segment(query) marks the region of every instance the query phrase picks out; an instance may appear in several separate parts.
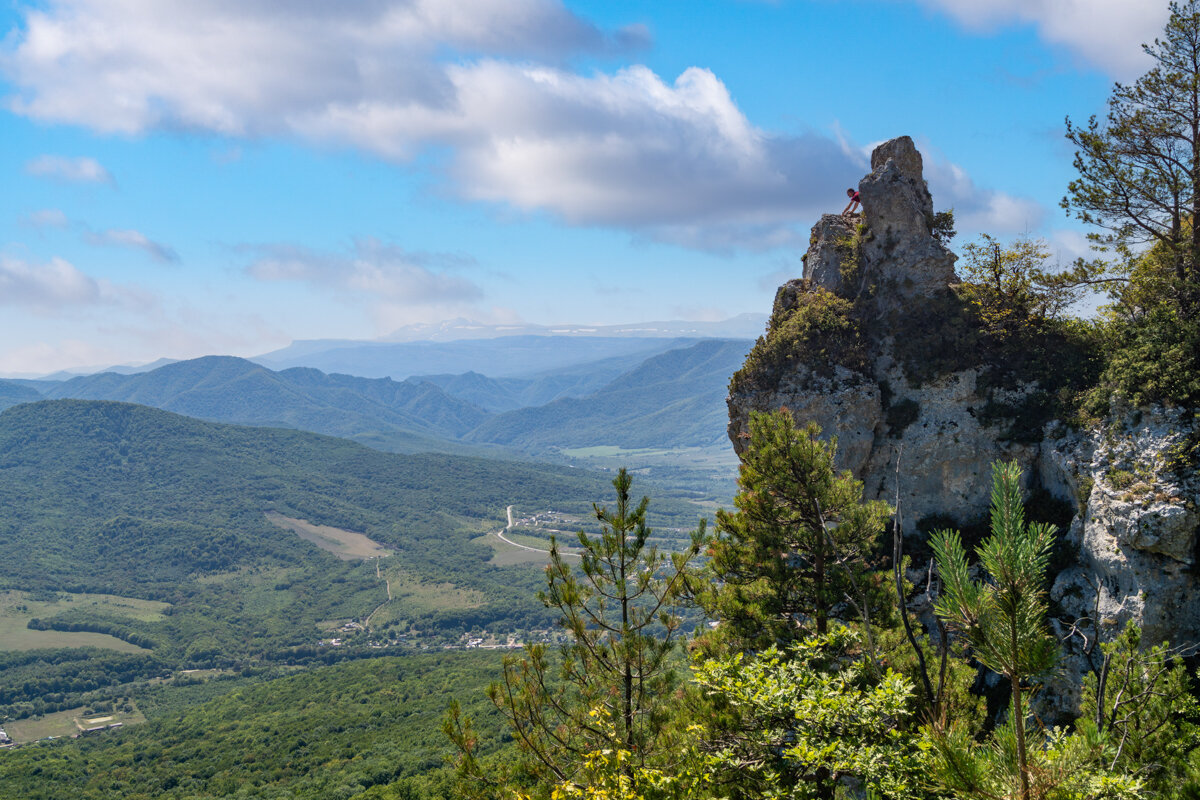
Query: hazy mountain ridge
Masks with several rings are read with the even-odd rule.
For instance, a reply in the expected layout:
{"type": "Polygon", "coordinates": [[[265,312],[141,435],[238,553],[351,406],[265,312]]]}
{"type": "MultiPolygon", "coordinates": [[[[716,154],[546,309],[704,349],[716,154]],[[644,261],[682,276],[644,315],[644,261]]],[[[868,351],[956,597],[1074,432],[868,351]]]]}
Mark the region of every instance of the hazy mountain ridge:
{"type": "Polygon", "coordinates": [[[751,342],[709,340],[693,346],[654,356],[585,398],[562,398],[544,406],[520,409],[490,418],[470,434],[469,439],[526,448],[580,447],[602,443],[634,448],[723,445],[726,411],[724,403],[727,376],[740,367],[751,342]]]}
{"type": "Polygon", "coordinates": [[[487,324],[459,318],[431,324],[417,324],[404,326],[379,340],[393,342],[418,340],[445,341],[529,335],[597,337],[647,337],[736,338],[755,338],[763,332],[768,316],[759,313],[747,312],[728,319],[714,322],[675,320],[603,325],[567,324],[554,325],[520,324],[487,324]]]}
{"type": "Polygon", "coordinates": [[[476,404],[490,411],[501,412],[547,404],[565,397],[584,397],[601,389],[610,382],[637,365],[636,359],[625,356],[613,356],[605,359],[547,371],[531,377],[492,378],[474,371],[458,374],[425,375],[412,377],[407,380],[431,382],[443,388],[447,393],[476,404]]]}
{"type": "Polygon", "coordinates": [[[443,342],[419,341],[394,343],[378,342],[335,342],[326,347],[309,342],[298,342],[286,348],[249,359],[271,369],[280,370],[299,366],[315,368],[327,373],[342,373],[371,378],[391,377],[394,381],[425,374],[458,374],[473,371],[495,378],[522,377],[533,378],[541,374],[614,357],[623,357],[634,363],[656,354],[699,341],[696,337],[664,338],[628,337],[582,337],[539,335],[524,335],[487,339],[472,339],[443,342]]]}
{"type": "Polygon", "coordinates": [[[171,364],[143,374],[125,375],[111,373],[73,378],[43,393],[49,399],[68,398],[132,402],[204,419],[242,424],[294,428],[348,438],[366,435],[381,437],[388,449],[403,451],[438,448],[479,424],[487,414],[473,405],[445,394],[434,385],[330,375],[302,367],[277,373],[245,359],[225,356],[212,356],[171,364]]]}
{"type": "MultiPolygon", "coordinates": [[[[497,447],[541,456],[566,447],[612,445],[626,448],[723,446],[726,382],[752,344],[744,340],[655,340],[650,357],[620,355],[541,372],[530,377],[495,377],[473,372],[397,380],[325,373],[312,367],[294,367],[277,372],[249,360],[226,356],[211,356],[166,365],[148,372],[132,374],[103,373],[50,384],[40,393],[26,382],[0,381],[0,404],[69,398],[137,403],[211,421],[299,429],[356,440],[392,452],[432,451],[495,455],[497,447]]],[[[530,341],[510,336],[509,362],[527,354],[530,346],[544,356],[548,340],[530,341]]]]}
{"type": "Polygon", "coordinates": [[[22,403],[33,402],[43,398],[43,394],[31,386],[10,380],[0,380],[0,410],[22,403]]]}

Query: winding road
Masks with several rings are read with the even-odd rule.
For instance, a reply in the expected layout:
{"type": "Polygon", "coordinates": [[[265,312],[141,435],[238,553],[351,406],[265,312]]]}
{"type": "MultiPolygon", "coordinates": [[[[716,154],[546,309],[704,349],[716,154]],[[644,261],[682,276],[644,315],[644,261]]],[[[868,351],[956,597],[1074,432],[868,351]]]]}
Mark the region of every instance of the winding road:
{"type": "MultiPolygon", "coordinates": [[[[507,519],[507,526],[495,533],[500,540],[512,546],[528,551],[542,553],[549,555],[549,550],[529,546],[515,542],[505,536],[505,533],[514,526],[513,509],[514,506],[510,505],[506,507],[507,519]]],[[[560,555],[564,557],[580,557],[576,553],[560,550],[560,555]]]]}

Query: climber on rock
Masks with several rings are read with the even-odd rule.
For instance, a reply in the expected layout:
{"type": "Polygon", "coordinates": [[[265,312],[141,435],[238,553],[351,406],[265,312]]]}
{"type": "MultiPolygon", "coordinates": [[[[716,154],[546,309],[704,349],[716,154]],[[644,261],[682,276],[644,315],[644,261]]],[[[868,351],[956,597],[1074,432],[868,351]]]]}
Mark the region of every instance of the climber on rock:
{"type": "Polygon", "coordinates": [[[858,213],[858,209],[861,203],[859,192],[853,188],[847,188],[846,193],[851,200],[841,214],[844,217],[848,217],[853,216],[858,213]]]}

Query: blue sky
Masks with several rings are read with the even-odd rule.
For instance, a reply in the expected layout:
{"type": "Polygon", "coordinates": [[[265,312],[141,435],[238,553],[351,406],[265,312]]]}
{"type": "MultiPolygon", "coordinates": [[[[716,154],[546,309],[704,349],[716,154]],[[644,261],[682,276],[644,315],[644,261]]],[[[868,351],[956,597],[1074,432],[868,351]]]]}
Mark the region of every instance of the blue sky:
{"type": "Polygon", "coordinates": [[[485,322],[609,324],[664,319],[714,320],[769,309],[776,285],[798,273],[809,229],[821,213],[841,210],[844,188],[863,177],[871,145],[907,133],[922,150],[935,207],[956,209],[961,242],[979,233],[1044,236],[1063,263],[1085,252],[1081,231],[1057,206],[1073,173],[1062,121],[1101,113],[1114,80],[1131,81],[1147,67],[1138,45],[1162,31],[1167,5],[1145,0],[658,0],[40,0],[0,0],[0,375],[218,354],[256,355],[304,338],[379,338],[405,325],[462,317],[485,322]]]}

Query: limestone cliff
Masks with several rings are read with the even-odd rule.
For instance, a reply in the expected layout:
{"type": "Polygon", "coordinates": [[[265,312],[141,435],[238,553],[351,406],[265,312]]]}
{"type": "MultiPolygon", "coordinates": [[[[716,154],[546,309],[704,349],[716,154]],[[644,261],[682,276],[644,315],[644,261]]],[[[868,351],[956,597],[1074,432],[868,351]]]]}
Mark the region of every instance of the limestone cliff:
{"type": "Polygon", "coordinates": [[[944,325],[961,322],[962,309],[953,293],[955,256],[933,235],[933,206],[923,178],[921,156],[907,136],[881,144],[872,155],[872,172],[859,183],[864,212],[861,220],[827,214],[815,225],[802,279],[790,281],[778,290],[769,329],[731,385],[729,435],[736,449],[743,447],[750,411],[788,407],[800,421],[815,420],[826,433],[837,435],[839,464],[866,482],[867,496],[894,502],[898,490],[906,532],[914,532],[921,521],[942,515],[962,524],[973,522],[989,504],[991,461],[1014,458],[1028,465],[1037,457],[1037,446],[1005,434],[1014,421],[1004,409],[1018,407],[1029,387],[979,380],[987,365],[971,363],[971,353],[945,352],[946,343],[937,341],[944,325]],[[827,293],[837,297],[855,331],[853,342],[832,343],[821,331],[796,348],[791,326],[827,293]]]}
{"type": "Polygon", "coordinates": [[[1073,431],[1054,419],[1055,401],[1086,382],[1089,356],[1049,334],[1025,341],[1000,341],[983,334],[956,284],[955,257],[937,237],[932,201],[922,176],[922,158],[907,136],[881,144],[872,155],[872,171],[859,184],[864,209],[862,219],[825,215],[814,227],[802,277],[779,288],[768,329],[729,386],[729,434],[736,450],[744,448],[750,411],[787,407],[800,422],[812,420],[838,439],[838,462],[864,481],[867,498],[898,502],[905,535],[918,536],[934,524],[974,525],[987,519],[993,461],[1015,459],[1024,467],[1030,497],[1039,498],[1066,534],[1052,595],[1059,619],[1082,621],[1073,639],[1071,673],[1085,668],[1087,643],[1131,619],[1143,625],[1148,641],[1200,642],[1200,581],[1197,546],[1200,523],[1200,481],[1194,468],[1200,433],[1200,414],[1181,410],[1118,411],[1093,430],[1073,431]]]}

